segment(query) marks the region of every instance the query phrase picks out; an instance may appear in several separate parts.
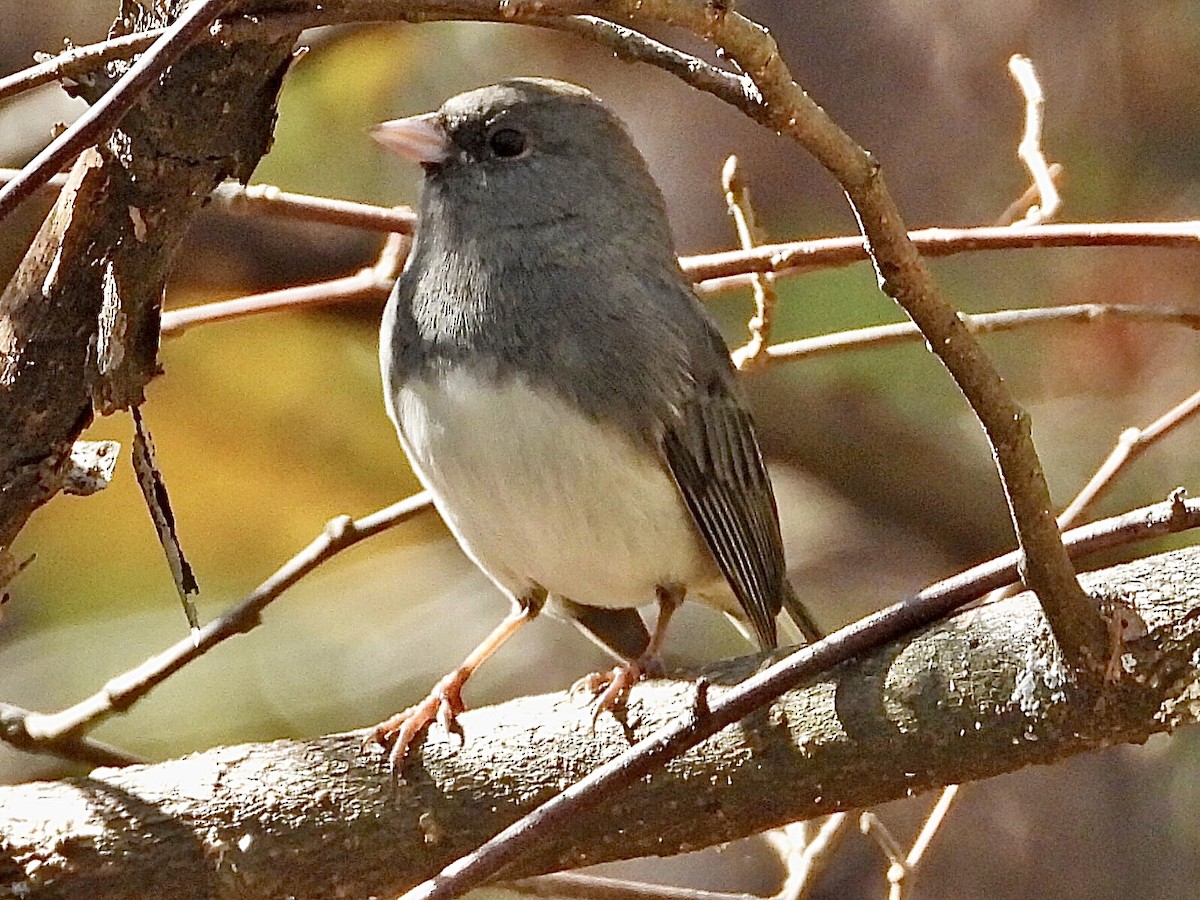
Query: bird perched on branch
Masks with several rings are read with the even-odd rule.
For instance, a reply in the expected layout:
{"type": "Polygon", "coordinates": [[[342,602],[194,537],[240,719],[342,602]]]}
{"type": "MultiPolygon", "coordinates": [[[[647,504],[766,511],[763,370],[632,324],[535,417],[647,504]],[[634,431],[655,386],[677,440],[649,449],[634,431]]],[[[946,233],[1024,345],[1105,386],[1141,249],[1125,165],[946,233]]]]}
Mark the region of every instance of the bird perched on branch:
{"type": "Polygon", "coordinates": [[[387,406],[410,462],[464,551],[513,601],[513,610],[491,634],[420,703],[379,724],[375,733],[397,767],[420,731],[436,718],[452,729],[466,680],[506,639],[545,608],[571,620],[624,662],[598,680],[597,712],[613,706],[642,674],[655,671],[667,623],[686,594],[747,624],[764,649],[777,644],[776,616],[784,607],[810,642],[821,635],[787,581],[775,501],[729,352],[678,266],[661,194],[621,122],[586,89],[550,80],[516,79],[455,96],[435,113],[384,123],[373,134],[384,145],[425,170],[415,245],[382,316],[381,357],[387,406]],[[651,635],[634,607],[658,603],[658,620],[651,635]]]}

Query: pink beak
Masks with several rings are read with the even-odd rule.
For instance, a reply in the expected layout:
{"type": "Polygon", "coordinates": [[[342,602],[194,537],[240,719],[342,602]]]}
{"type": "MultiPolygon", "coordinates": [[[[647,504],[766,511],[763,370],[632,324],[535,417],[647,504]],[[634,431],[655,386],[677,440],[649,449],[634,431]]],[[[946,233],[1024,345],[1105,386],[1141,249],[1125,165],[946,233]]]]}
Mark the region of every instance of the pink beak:
{"type": "Polygon", "coordinates": [[[437,164],[445,162],[452,154],[453,148],[434,112],[416,116],[388,121],[376,126],[371,132],[372,137],[385,147],[403,157],[422,164],[437,164]]]}

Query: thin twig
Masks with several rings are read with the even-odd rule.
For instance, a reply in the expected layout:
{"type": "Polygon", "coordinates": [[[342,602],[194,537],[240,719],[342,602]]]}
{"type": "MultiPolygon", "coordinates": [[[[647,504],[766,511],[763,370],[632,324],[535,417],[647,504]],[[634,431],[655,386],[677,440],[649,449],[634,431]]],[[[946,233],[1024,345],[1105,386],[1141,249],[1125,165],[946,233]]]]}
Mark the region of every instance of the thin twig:
{"type": "Polygon", "coordinates": [[[916,876],[926,852],[954,802],[959,790],[958,784],[944,788],[909,850],[905,852],[881,819],[872,811],[863,812],[860,817],[860,827],[863,833],[873,838],[889,861],[886,877],[889,887],[889,900],[901,900],[912,893],[916,876]]]}
{"type": "Polygon", "coordinates": [[[79,735],[69,735],[56,739],[33,739],[25,728],[27,719],[38,714],[9,703],[0,702],[0,739],[17,749],[32,753],[51,755],[68,761],[82,763],[91,766],[127,766],[148,762],[144,758],[90,737],[79,735]]]}
{"type": "Polygon", "coordinates": [[[828,869],[841,842],[848,832],[852,822],[847,812],[839,812],[827,816],[808,840],[800,840],[799,835],[811,822],[792,823],[765,835],[768,841],[774,845],[779,853],[786,872],[784,883],[775,896],[775,900],[804,900],[812,895],[823,873],[828,869]]]}
{"type": "Polygon", "coordinates": [[[794,876],[789,872],[789,877],[780,893],[780,900],[801,900],[812,895],[821,876],[831,866],[836,850],[849,832],[852,821],[848,812],[831,814],[822,824],[816,835],[804,849],[794,876]]]}
{"type": "Polygon", "coordinates": [[[0,188],[0,221],[4,218],[84,149],[97,143],[113,130],[138,100],[183,53],[191,44],[234,0],[198,0],[184,8],[183,12],[139,58],[110,90],[27,164],[18,176],[0,188]]]}
{"type": "MultiPolygon", "coordinates": [[[[1200,313],[1182,309],[1146,307],[1134,305],[1089,303],[1058,307],[1005,310],[990,313],[960,314],[964,323],[974,335],[1003,332],[1039,325],[1062,323],[1083,324],[1109,319],[1176,325],[1200,331],[1200,313]]],[[[835,332],[776,344],[765,349],[771,362],[792,361],[851,350],[878,349],[922,340],[923,336],[912,322],[903,322],[835,332]]]]}
{"type": "MultiPolygon", "coordinates": [[[[353,201],[289,192],[272,185],[260,184],[244,186],[232,181],[228,181],[215,188],[211,194],[208,209],[244,216],[268,216],[389,233],[411,234],[415,229],[416,215],[409,206],[386,207],[353,201]]],[[[50,178],[42,188],[59,189],[66,183],[66,174],[60,174],[50,178]]],[[[9,182],[19,174],[19,169],[0,168],[0,184],[9,182]]]]}
{"type": "MultiPolygon", "coordinates": [[[[734,350],[732,356],[735,366],[740,370],[749,369],[765,361],[764,351],[770,341],[775,307],[778,299],[774,286],[774,276],[769,273],[756,273],[752,279],[755,307],[755,313],[748,323],[750,337],[745,345],[734,350]]],[[[761,242],[761,234],[751,202],[748,189],[741,175],[736,155],[729,155],[722,171],[722,183],[728,210],[734,221],[740,245],[745,250],[751,250],[761,242]]]]}
{"type": "Polygon", "coordinates": [[[1017,83],[1025,99],[1025,129],[1017,151],[1019,158],[1024,162],[1032,177],[1040,198],[1039,202],[1030,206],[1023,219],[1015,224],[1020,226],[1044,223],[1053,218],[1061,204],[1061,199],[1041,146],[1043,125],[1044,95],[1032,63],[1028,58],[1015,53],[1008,61],[1009,72],[1017,83]]]}
{"type": "Polygon", "coordinates": [[[0,101],[20,93],[54,81],[93,71],[108,61],[126,58],[151,46],[165,31],[164,27],[145,31],[116,37],[94,44],[71,48],[57,55],[40,58],[36,65],[4,77],[0,79],[0,101]]]}
{"type": "Polygon", "coordinates": [[[1111,485],[1113,480],[1124,467],[1131,464],[1158,440],[1164,437],[1195,415],[1200,408],[1200,391],[1197,391],[1144,428],[1131,427],[1122,432],[1112,451],[1085,486],[1058,517],[1060,527],[1064,529],[1073,525],[1080,515],[1100,497],[1111,485]]]}
{"type": "Polygon", "coordinates": [[[626,60],[642,62],[667,71],[694,87],[744,110],[747,104],[762,103],[751,77],[716,67],[692,55],[660,42],[622,24],[592,15],[547,15],[521,16],[520,23],[571,33],[607,47],[626,60]]]}
{"type": "Polygon", "coordinates": [[[176,337],[195,325],[238,320],[257,315],[304,307],[318,307],[351,302],[381,302],[386,299],[394,283],[407,246],[407,237],[398,234],[387,242],[381,258],[386,264],[377,263],[352,275],[317,283],[165,311],[161,318],[162,337],[176,337]]]}
{"type": "Polygon", "coordinates": [[[416,220],[415,212],[409,207],[385,207],[351,201],[307,195],[284,191],[272,185],[258,184],[243,187],[231,181],[216,188],[212,195],[214,207],[230,213],[244,215],[267,214],[273,216],[377,231],[410,234],[414,231],[416,220]]]}
{"type": "MultiPolygon", "coordinates": [[[[1123,431],[1107,457],[1080,491],[1057,517],[1059,527],[1064,530],[1068,528],[1110,488],[1119,474],[1136,460],[1158,440],[1166,436],[1193,416],[1200,410],[1200,391],[1197,391],[1143,429],[1132,427],[1123,431]]],[[[991,592],[983,602],[988,603],[1000,600],[1015,593],[1019,585],[1009,585],[991,592]]]]}
{"type": "MultiPolygon", "coordinates": [[[[1024,192],[1005,209],[996,219],[995,225],[1010,227],[1015,223],[1024,218],[1033,205],[1037,203],[1041,195],[1037,183],[1031,183],[1024,192]]],[[[1048,176],[1057,189],[1059,181],[1065,171],[1063,166],[1058,163],[1051,163],[1047,170],[1048,176]]],[[[1022,222],[1022,228],[1030,226],[1022,222]]]]}
{"type": "Polygon", "coordinates": [[[60,712],[51,714],[30,713],[23,718],[20,738],[38,744],[52,744],[79,737],[115,713],[125,711],[175,672],[232,636],[250,631],[261,623],[261,612],[286,590],[341,551],[410,519],[431,506],[431,499],[427,492],[421,492],[358,520],[345,516],[331,520],[319,536],[225,614],[142,664],[110,680],[99,692],[60,712]]]}
{"type": "Polygon", "coordinates": [[[620,879],[582,873],[567,872],[544,875],[506,883],[505,887],[520,893],[534,896],[556,898],[574,898],[578,900],[766,900],[751,894],[714,891],[620,879]]]}
{"type": "MultiPolygon", "coordinates": [[[[842,662],[939,619],[979,595],[1015,580],[1020,553],[1013,552],[939,583],[908,600],[861,619],[816,644],[800,648],[780,662],[755,675],[709,705],[706,717],[696,715],[674,722],[598,768],[505,829],[484,844],[404,895],[405,900],[448,900],[481,885],[568,820],[586,813],[603,801],[612,802],[617,792],[636,782],[662,764],[791,689],[842,662]]],[[[1166,502],[1074,530],[1063,536],[1065,544],[1077,553],[1105,550],[1133,531],[1144,538],[1200,526],[1200,501],[1174,496],[1166,502]]]]}
{"type": "MultiPolygon", "coordinates": [[[[1019,229],[1003,226],[984,226],[969,228],[930,228],[909,232],[909,238],[922,255],[938,257],[987,250],[1072,247],[1173,247],[1195,250],[1200,247],[1200,219],[1175,222],[1084,223],[1058,223],[1019,229]]],[[[754,272],[782,272],[796,268],[828,268],[848,265],[869,259],[863,239],[857,235],[761,246],[752,251],[737,250],[692,256],[684,259],[685,270],[694,280],[699,281],[754,272]]]]}
{"type": "Polygon", "coordinates": [[[904,852],[899,843],[879,817],[873,812],[868,810],[860,814],[859,821],[860,832],[873,839],[893,867],[904,867],[904,852]]]}
{"type": "Polygon", "coordinates": [[[906,865],[910,872],[916,870],[923,860],[924,856],[955,802],[961,789],[962,785],[950,785],[943,789],[906,856],[906,865]]]}

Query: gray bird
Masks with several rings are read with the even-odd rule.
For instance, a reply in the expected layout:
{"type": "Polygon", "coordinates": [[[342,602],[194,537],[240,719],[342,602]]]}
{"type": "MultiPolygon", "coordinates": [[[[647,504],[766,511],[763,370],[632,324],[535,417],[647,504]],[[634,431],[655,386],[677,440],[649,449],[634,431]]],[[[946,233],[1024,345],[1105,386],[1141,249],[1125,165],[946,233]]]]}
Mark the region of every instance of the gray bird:
{"type": "Polygon", "coordinates": [[[376,140],[425,168],[416,241],[383,315],[380,350],[387,406],[409,460],[465,552],[514,602],[513,610],[487,639],[423,701],[380,724],[375,735],[399,765],[417,734],[436,717],[452,729],[466,679],[515,631],[546,607],[575,623],[624,662],[605,677],[597,711],[612,706],[643,673],[654,671],[667,622],[685,594],[748,624],[764,649],[777,646],[776,617],[784,607],[809,641],[821,635],[787,581],[775,500],[727,348],[678,266],[663,199],[623,124],[585,88],[550,80],[516,79],[455,96],[435,113],[387,122],[375,129],[376,140]],[[656,599],[660,607],[654,634],[649,634],[635,608],[656,599]]]}

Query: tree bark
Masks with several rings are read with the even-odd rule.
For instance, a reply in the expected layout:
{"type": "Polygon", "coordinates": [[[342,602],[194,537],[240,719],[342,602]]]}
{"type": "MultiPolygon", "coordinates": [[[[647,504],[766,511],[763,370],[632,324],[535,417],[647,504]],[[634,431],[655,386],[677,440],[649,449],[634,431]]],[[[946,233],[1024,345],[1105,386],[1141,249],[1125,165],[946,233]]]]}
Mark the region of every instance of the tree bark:
{"type": "MultiPolygon", "coordinates": [[[[463,715],[464,745],[435,727],[407,765],[407,783],[394,786],[379,751],[362,747],[362,733],[216,749],[156,765],[97,770],[86,778],[0,788],[0,897],[318,897],[398,894],[471,849],[530,809],[669,720],[696,714],[694,682],[664,678],[634,688],[623,724],[605,713],[592,733],[587,702],[562,694],[526,698],[463,715]]],[[[1200,680],[1192,661],[1200,643],[1200,548],[1189,548],[1083,576],[1091,593],[1120,600],[1143,618],[1149,632],[1121,648],[1119,679],[1099,691],[1071,682],[1035,600],[1029,593],[963,613],[843,666],[711,739],[562,832],[504,874],[512,878],[616,859],[684,852],[836,810],[865,807],[949,784],[970,781],[1117,743],[1138,741],[1198,719],[1200,680]]],[[[745,657],[706,671],[714,695],[752,671],[762,659],[745,657]]]]}
{"type": "MultiPolygon", "coordinates": [[[[246,181],[271,142],[276,98],[291,55],[296,33],[265,36],[225,43],[214,39],[189,49],[103,143],[84,152],[73,167],[69,180],[0,299],[0,549],[10,544],[34,510],[58,492],[70,467],[70,448],[97,411],[105,414],[141,403],[145,386],[156,373],[161,299],[172,259],[191,221],[217,183],[231,177],[246,181]]],[[[161,25],[182,2],[157,5],[137,21],[117,23],[127,29],[161,25]]],[[[94,102],[116,79],[112,75],[81,77],[78,92],[94,102]]]]}

